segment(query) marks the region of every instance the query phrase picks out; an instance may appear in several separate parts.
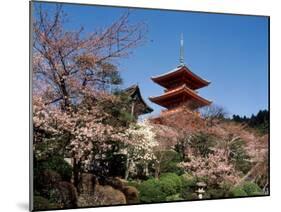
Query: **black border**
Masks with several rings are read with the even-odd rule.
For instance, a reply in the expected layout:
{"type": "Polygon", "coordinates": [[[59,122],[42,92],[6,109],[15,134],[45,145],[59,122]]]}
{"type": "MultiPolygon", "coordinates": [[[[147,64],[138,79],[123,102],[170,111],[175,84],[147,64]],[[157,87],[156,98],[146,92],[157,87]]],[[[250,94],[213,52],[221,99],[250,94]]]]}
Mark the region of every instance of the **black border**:
{"type": "Polygon", "coordinates": [[[262,15],[240,14],[234,13],[212,12],[196,11],[188,10],[166,9],[160,8],[138,7],[129,6],[121,5],[123,6],[115,5],[108,5],[84,3],[62,2],[34,0],[30,0],[29,3],[29,81],[29,103],[30,101],[29,110],[29,133],[30,131],[29,138],[29,211],[50,211],[59,210],[82,209],[97,208],[123,206],[143,205],[158,204],[169,204],[187,202],[193,202],[211,200],[222,200],[229,199],[236,200],[244,198],[263,197],[269,197],[271,188],[270,183],[270,120],[270,15],[262,15]],[[146,203],[124,204],[93,206],[71,208],[58,208],[52,209],[34,210],[33,207],[33,147],[33,136],[32,113],[32,23],[32,4],[36,2],[37,3],[60,4],[64,4],[86,6],[96,6],[100,7],[121,8],[131,8],[136,9],[166,11],[182,12],[201,13],[206,14],[229,15],[243,16],[262,17],[267,18],[268,24],[268,80],[268,107],[269,117],[268,150],[268,194],[264,195],[256,195],[241,197],[233,197],[211,198],[206,199],[186,200],[169,201],[146,203]]]}

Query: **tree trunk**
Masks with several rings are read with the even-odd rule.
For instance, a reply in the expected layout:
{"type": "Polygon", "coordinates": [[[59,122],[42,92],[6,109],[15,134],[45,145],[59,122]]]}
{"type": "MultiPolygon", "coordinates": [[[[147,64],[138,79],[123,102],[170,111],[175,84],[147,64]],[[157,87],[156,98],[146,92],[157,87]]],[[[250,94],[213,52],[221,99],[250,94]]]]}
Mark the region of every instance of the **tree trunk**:
{"type": "Polygon", "coordinates": [[[159,178],[160,170],[160,163],[156,163],[155,166],[155,171],[154,175],[157,180],[159,178]]]}
{"type": "Polygon", "coordinates": [[[125,176],[125,180],[127,180],[129,176],[129,167],[130,169],[129,165],[130,167],[130,162],[128,156],[126,160],[126,165],[125,176]]]}
{"type": "Polygon", "coordinates": [[[149,175],[148,170],[148,165],[149,164],[145,163],[144,168],[144,172],[145,176],[148,176],[149,175]]]}
{"type": "Polygon", "coordinates": [[[74,158],[73,161],[73,181],[74,181],[73,183],[76,188],[78,188],[79,183],[80,179],[80,171],[81,165],[80,161],[76,161],[78,160],[74,158]]]}

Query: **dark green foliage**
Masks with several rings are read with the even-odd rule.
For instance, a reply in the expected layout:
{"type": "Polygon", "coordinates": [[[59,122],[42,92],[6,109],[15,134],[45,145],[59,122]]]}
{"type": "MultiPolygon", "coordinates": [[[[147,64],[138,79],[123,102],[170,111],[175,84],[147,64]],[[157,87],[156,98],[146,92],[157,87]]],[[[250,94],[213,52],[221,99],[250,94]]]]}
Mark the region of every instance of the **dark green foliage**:
{"type": "Polygon", "coordinates": [[[114,154],[113,150],[111,153],[107,153],[108,156],[107,157],[106,156],[109,169],[109,176],[124,176],[124,175],[126,168],[126,156],[124,155],[118,154],[114,154]]]}
{"type": "Polygon", "coordinates": [[[96,81],[96,87],[99,89],[104,90],[108,90],[108,92],[110,88],[115,85],[119,85],[122,84],[123,81],[120,75],[120,73],[115,65],[112,64],[107,62],[98,62],[96,68],[96,73],[98,79],[100,79],[96,81]]]}
{"type": "Polygon", "coordinates": [[[174,173],[178,175],[180,175],[184,173],[184,168],[180,167],[177,166],[178,163],[174,162],[172,162],[171,161],[170,166],[165,172],[170,172],[174,173]]]}
{"type": "Polygon", "coordinates": [[[222,184],[210,187],[207,187],[206,189],[206,193],[202,196],[205,198],[218,198],[229,197],[230,195],[230,191],[231,185],[227,183],[222,183],[222,184]]]}
{"type": "Polygon", "coordinates": [[[230,196],[233,197],[242,197],[247,196],[247,194],[243,189],[242,187],[235,187],[231,189],[230,192],[230,196]]]}
{"type": "Polygon", "coordinates": [[[180,176],[182,182],[182,186],[181,197],[185,199],[190,200],[197,199],[197,196],[195,192],[196,186],[196,178],[191,175],[186,173],[180,176]]]}
{"type": "Polygon", "coordinates": [[[265,134],[268,133],[269,127],[269,111],[267,110],[260,110],[255,116],[254,114],[249,118],[245,116],[243,117],[238,116],[240,115],[233,115],[233,120],[240,123],[246,123],[251,127],[257,129],[261,134],[265,134]]]}
{"type": "Polygon", "coordinates": [[[107,150],[102,152],[100,151],[97,153],[100,155],[102,154],[106,156],[104,157],[98,158],[93,161],[92,164],[92,173],[94,173],[103,185],[105,180],[106,182],[106,178],[110,177],[119,176],[123,176],[124,178],[126,167],[126,155],[120,154],[116,154],[116,152],[118,152],[120,147],[118,143],[113,141],[109,141],[106,143],[111,145],[111,148],[107,149],[107,150]]]}
{"type": "Polygon", "coordinates": [[[159,181],[160,179],[160,184],[163,192],[168,196],[176,194],[180,192],[181,192],[182,188],[182,183],[181,178],[177,175],[173,173],[166,173],[162,175],[161,174],[159,181]]]}
{"type": "Polygon", "coordinates": [[[243,189],[249,196],[254,195],[258,195],[256,194],[262,195],[263,193],[261,188],[256,184],[252,182],[245,182],[243,185],[243,189]]]}
{"type": "Polygon", "coordinates": [[[212,147],[214,147],[216,143],[213,137],[210,135],[203,133],[199,133],[195,135],[190,139],[190,145],[189,143],[190,148],[192,148],[195,153],[196,154],[200,155],[204,157],[205,157],[209,156],[207,155],[213,152],[212,147]]]}
{"type": "Polygon", "coordinates": [[[47,159],[48,160],[37,161],[36,160],[34,169],[35,171],[34,175],[37,176],[43,171],[46,170],[52,170],[58,173],[61,177],[63,181],[70,181],[72,174],[72,167],[64,160],[62,156],[54,156],[47,159]]]}
{"type": "Polygon", "coordinates": [[[180,167],[177,166],[177,164],[181,161],[181,157],[179,153],[173,150],[167,150],[163,151],[159,151],[155,153],[155,154],[157,158],[160,162],[160,171],[159,169],[160,174],[163,173],[167,173],[169,172],[174,173],[178,175],[180,175],[184,173],[184,169],[180,167]]]}
{"type": "Polygon", "coordinates": [[[34,149],[35,147],[36,151],[34,151],[34,155],[37,160],[47,160],[54,155],[64,155],[65,153],[66,147],[69,143],[70,138],[70,134],[66,132],[62,135],[54,135],[50,133],[45,131],[40,131],[39,133],[38,129],[34,128],[34,136],[36,133],[37,140],[34,144],[34,149]]]}
{"type": "Polygon", "coordinates": [[[189,174],[184,174],[180,176],[180,178],[182,182],[182,187],[188,189],[186,188],[191,188],[196,186],[196,178],[189,174]]]}
{"type": "Polygon", "coordinates": [[[111,114],[103,121],[104,124],[108,124],[114,127],[120,127],[120,126],[124,127],[129,126],[130,123],[136,121],[134,116],[132,115],[131,114],[131,97],[128,95],[124,93],[120,92],[116,92],[115,97],[116,95],[116,97],[115,101],[101,100],[97,102],[102,111],[103,111],[107,114],[111,114]]]}
{"type": "Polygon", "coordinates": [[[216,143],[214,137],[210,135],[203,132],[202,132],[192,135],[187,135],[182,138],[178,140],[177,144],[175,146],[175,150],[180,154],[181,160],[182,161],[186,161],[186,160],[188,157],[188,155],[186,155],[187,149],[192,149],[193,153],[197,155],[199,155],[205,157],[209,154],[213,152],[212,147],[214,147],[216,143]]]}
{"type": "Polygon", "coordinates": [[[256,191],[257,192],[253,192],[252,191],[251,196],[259,196],[266,195],[262,192],[256,191]]]}
{"type": "Polygon", "coordinates": [[[190,140],[190,136],[188,135],[184,136],[183,137],[178,139],[177,144],[175,146],[175,151],[179,153],[180,157],[181,162],[182,161],[185,161],[187,155],[186,154],[186,150],[188,147],[190,140]]]}
{"type": "Polygon", "coordinates": [[[141,184],[139,188],[140,196],[140,201],[144,203],[154,202],[158,202],[165,201],[166,197],[165,193],[162,190],[160,185],[160,181],[156,179],[150,179],[146,181],[145,181],[141,184]]]}
{"type": "Polygon", "coordinates": [[[235,188],[230,189],[230,196],[233,197],[250,196],[263,195],[262,189],[256,184],[252,182],[245,182],[243,185],[234,187],[235,188]]]}
{"type": "Polygon", "coordinates": [[[234,164],[236,169],[243,172],[244,174],[248,172],[251,169],[252,165],[249,159],[251,159],[250,158],[245,149],[245,143],[244,141],[240,139],[240,140],[233,142],[230,146],[230,161],[234,164]]]}
{"type": "Polygon", "coordinates": [[[150,179],[143,182],[139,187],[140,194],[140,198],[141,202],[158,202],[165,201],[168,196],[172,196],[177,194],[181,192],[182,188],[182,182],[180,177],[173,173],[167,173],[163,175],[158,179],[150,179]]]}

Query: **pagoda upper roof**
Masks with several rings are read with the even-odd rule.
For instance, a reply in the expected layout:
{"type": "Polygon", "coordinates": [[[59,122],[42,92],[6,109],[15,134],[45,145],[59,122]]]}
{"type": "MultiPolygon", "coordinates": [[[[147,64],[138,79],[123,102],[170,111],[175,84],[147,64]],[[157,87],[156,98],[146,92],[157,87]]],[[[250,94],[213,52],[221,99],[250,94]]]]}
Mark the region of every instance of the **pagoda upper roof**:
{"type": "Polygon", "coordinates": [[[176,86],[172,85],[174,84],[185,84],[190,88],[195,90],[206,86],[210,84],[210,81],[208,81],[200,77],[194,73],[187,67],[184,65],[180,66],[178,66],[178,67],[163,74],[156,76],[151,77],[152,80],[156,83],[168,89],[176,86]]]}
{"type": "Polygon", "coordinates": [[[130,96],[139,102],[142,106],[142,108],[140,112],[142,114],[150,113],[154,110],[152,108],[148,106],[144,100],[141,95],[140,90],[138,85],[135,84],[125,89],[124,92],[128,94],[130,96]]]}
{"type": "Polygon", "coordinates": [[[191,100],[194,102],[200,107],[208,105],[210,105],[212,102],[198,95],[197,92],[189,88],[188,88],[185,84],[175,89],[170,90],[159,96],[153,97],[149,97],[150,101],[151,101],[164,107],[168,108],[171,102],[173,102],[178,97],[182,99],[182,100],[180,101],[186,101],[191,100]],[[183,99],[184,97],[186,99],[184,100],[183,99]]]}

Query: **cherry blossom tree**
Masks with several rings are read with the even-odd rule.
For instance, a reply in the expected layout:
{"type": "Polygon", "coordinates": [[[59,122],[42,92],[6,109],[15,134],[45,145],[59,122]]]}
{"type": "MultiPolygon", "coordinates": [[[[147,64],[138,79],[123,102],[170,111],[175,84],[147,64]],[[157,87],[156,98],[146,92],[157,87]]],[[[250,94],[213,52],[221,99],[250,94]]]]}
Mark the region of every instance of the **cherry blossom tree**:
{"type": "Polygon", "coordinates": [[[112,148],[111,142],[125,142],[125,136],[119,136],[125,133],[126,128],[119,124],[112,125],[110,120],[117,119],[116,115],[105,109],[104,105],[121,105],[119,98],[109,93],[107,87],[120,84],[122,80],[116,65],[118,59],[129,56],[133,50],[144,42],[146,29],[143,23],[130,23],[129,19],[130,11],[125,13],[110,25],[102,28],[95,28],[89,33],[84,32],[83,28],[71,31],[66,29],[67,16],[58,3],[54,11],[46,10],[40,6],[34,7],[35,13],[32,26],[33,56],[32,64],[33,72],[33,116],[34,136],[33,140],[35,157],[46,157],[58,152],[63,155],[70,155],[73,161],[74,179],[74,185],[78,184],[80,171],[89,169],[93,160],[112,148]]]}
{"type": "Polygon", "coordinates": [[[122,149],[121,147],[121,153],[125,154],[127,156],[126,167],[125,179],[127,179],[128,178],[130,173],[134,171],[134,168],[136,164],[140,164],[144,166],[146,174],[147,174],[147,167],[149,162],[156,160],[156,158],[154,152],[156,146],[157,148],[158,144],[158,143],[155,138],[155,134],[153,131],[151,124],[147,121],[144,121],[136,124],[132,124],[125,132],[122,136],[124,141],[125,141],[123,147],[122,149]]]}
{"type": "Polygon", "coordinates": [[[64,110],[68,109],[71,105],[81,101],[88,92],[94,93],[98,90],[103,90],[108,86],[121,83],[121,79],[116,65],[115,64],[117,59],[130,55],[132,50],[144,42],[146,29],[144,23],[139,23],[133,24],[129,22],[129,18],[130,12],[127,12],[109,26],[102,28],[93,29],[91,33],[84,32],[83,28],[71,31],[66,29],[65,25],[67,20],[61,5],[58,4],[56,8],[53,12],[47,12],[40,6],[35,8],[35,14],[33,24],[33,91],[41,94],[46,104],[59,104],[64,110]]]}
{"type": "Polygon", "coordinates": [[[205,180],[208,185],[208,186],[215,185],[220,185],[223,183],[228,183],[233,185],[238,182],[240,178],[239,174],[231,163],[229,163],[228,159],[225,155],[225,154],[224,150],[220,149],[216,149],[213,153],[210,154],[206,157],[198,156],[190,156],[190,161],[188,162],[183,162],[179,164],[182,167],[186,169],[186,171],[190,172],[195,176],[200,179],[201,179],[205,180]]]}
{"type": "MultiPolygon", "coordinates": [[[[73,160],[74,169],[77,169],[77,176],[80,169],[87,170],[93,158],[111,148],[111,146],[107,141],[116,142],[124,142],[125,137],[120,135],[125,129],[107,124],[105,124],[105,120],[111,115],[104,113],[103,109],[98,106],[79,105],[79,109],[74,108],[67,111],[61,110],[60,108],[45,104],[41,97],[34,96],[33,101],[34,144],[35,157],[41,157],[50,154],[54,154],[55,145],[55,141],[59,140],[60,137],[64,137],[64,148],[62,148],[58,142],[59,150],[66,154],[70,155],[73,160]],[[51,144],[46,147],[44,151],[40,151],[40,145],[44,144],[49,139],[51,140],[51,144]]],[[[110,95],[101,97],[108,100],[106,101],[114,101],[110,95]]]]}

